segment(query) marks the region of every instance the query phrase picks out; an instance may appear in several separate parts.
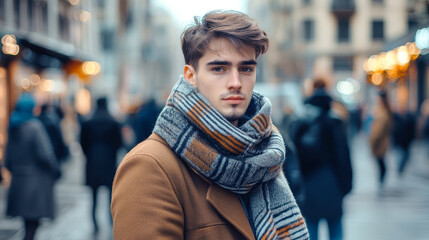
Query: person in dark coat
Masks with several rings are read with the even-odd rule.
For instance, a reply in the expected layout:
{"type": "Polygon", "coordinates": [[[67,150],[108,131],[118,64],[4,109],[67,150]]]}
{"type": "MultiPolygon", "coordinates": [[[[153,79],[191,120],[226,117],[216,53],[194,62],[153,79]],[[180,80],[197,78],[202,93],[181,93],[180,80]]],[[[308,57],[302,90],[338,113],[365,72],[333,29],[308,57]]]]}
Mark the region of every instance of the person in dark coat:
{"type": "Polygon", "coordinates": [[[155,99],[152,98],[142,105],[136,114],[132,123],[132,126],[134,130],[136,139],[136,144],[137,144],[143,141],[152,134],[152,131],[155,125],[155,123],[161,110],[157,105],[155,99]]]}
{"type": "Polygon", "coordinates": [[[54,218],[54,200],[53,191],[55,180],[59,177],[60,173],[59,167],[49,138],[42,124],[33,114],[33,109],[35,106],[35,101],[32,95],[28,93],[24,93],[20,97],[17,102],[15,109],[11,114],[8,132],[8,141],[6,146],[5,165],[7,169],[11,172],[12,178],[8,194],[6,215],[11,216],[20,216],[24,218],[25,224],[25,240],[33,239],[39,224],[39,220],[44,217],[49,218],[54,218]]]}
{"type": "Polygon", "coordinates": [[[47,103],[46,103],[41,106],[41,111],[38,117],[44,126],[52,143],[54,149],[55,155],[57,159],[60,163],[66,161],[69,155],[69,151],[67,145],[65,144],[60,124],[60,116],[58,116],[53,106],[47,103]]]}
{"type": "Polygon", "coordinates": [[[296,119],[296,115],[290,107],[286,107],[284,110],[283,117],[280,123],[278,128],[284,140],[286,152],[285,161],[283,164],[283,171],[298,205],[301,207],[305,199],[304,184],[296,147],[292,140],[290,135],[291,125],[296,119]]]}
{"type": "Polygon", "coordinates": [[[305,200],[304,182],[303,180],[302,173],[295,145],[288,135],[284,134],[283,137],[285,141],[286,156],[286,160],[283,164],[283,171],[293,194],[299,207],[301,207],[305,200]]]}
{"type": "Polygon", "coordinates": [[[98,232],[98,226],[96,218],[97,192],[98,188],[102,186],[106,186],[111,194],[112,185],[117,166],[116,161],[117,153],[122,145],[121,126],[111,115],[108,110],[107,98],[103,97],[97,100],[96,110],[92,117],[88,120],[83,122],[81,129],[80,141],[82,149],[86,158],[86,184],[91,188],[93,197],[92,214],[94,228],[94,232],[98,232]]]}
{"type": "Polygon", "coordinates": [[[402,175],[408,163],[410,155],[410,146],[415,137],[416,129],[416,119],[415,115],[408,111],[406,109],[404,106],[400,106],[398,110],[393,113],[393,119],[392,138],[394,147],[398,150],[399,161],[398,162],[398,174],[402,175]]]}
{"type": "Polygon", "coordinates": [[[325,84],[323,79],[316,79],[314,82],[314,93],[306,100],[305,110],[305,114],[291,125],[291,136],[296,146],[299,160],[304,181],[304,193],[305,198],[302,207],[303,214],[306,219],[311,239],[319,239],[317,234],[319,223],[321,219],[326,219],[328,224],[330,239],[342,239],[343,235],[342,226],[342,219],[343,209],[342,205],[344,196],[351,191],[352,185],[352,172],[350,156],[346,133],[346,128],[343,122],[331,109],[332,98],[328,94],[325,89],[325,84]]]}

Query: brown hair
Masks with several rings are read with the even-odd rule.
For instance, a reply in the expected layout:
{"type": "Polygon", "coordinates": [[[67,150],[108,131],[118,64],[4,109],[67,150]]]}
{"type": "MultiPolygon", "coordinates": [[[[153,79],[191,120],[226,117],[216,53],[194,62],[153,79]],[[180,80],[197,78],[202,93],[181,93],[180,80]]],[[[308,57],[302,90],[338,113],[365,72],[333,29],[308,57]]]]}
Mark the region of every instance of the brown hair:
{"type": "Polygon", "coordinates": [[[256,57],[266,52],[269,44],[269,40],[266,33],[258,27],[258,24],[252,19],[245,14],[235,11],[230,10],[226,11],[217,10],[206,13],[201,19],[198,17],[194,17],[195,24],[188,28],[183,32],[181,37],[182,49],[186,63],[198,70],[198,61],[205,53],[210,42],[214,38],[223,38],[228,39],[237,49],[241,49],[244,46],[249,46],[254,48],[255,50],[256,57]]]}
{"type": "Polygon", "coordinates": [[[315,78],[313,82],[313,89],[319,89],[321,88],[326,89],[327,85],[327,81],[323,78],[321,77],[317,77],[319,78],[315,78]]]}

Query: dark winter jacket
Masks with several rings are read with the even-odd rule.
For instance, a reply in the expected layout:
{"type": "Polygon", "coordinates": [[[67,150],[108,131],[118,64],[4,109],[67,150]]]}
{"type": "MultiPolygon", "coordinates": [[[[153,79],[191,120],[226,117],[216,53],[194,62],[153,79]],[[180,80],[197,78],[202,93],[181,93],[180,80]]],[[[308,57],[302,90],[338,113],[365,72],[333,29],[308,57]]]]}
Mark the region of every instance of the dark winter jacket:
{"type": "Polygon", "coordinates": [[[345,129],[343,122],[330,111],[330,105],[331,99],[327,93],[323,90],[319,88],[306,102],[306,114],[292,125],[292,137],[296,146],[304,180],[305,200],[302,206],[303,215],[308,219],[315,220],[322,218],[333,219],[342,216],[342,201],[344,196],[351,190],[352,185],[352,173],[350,156],[345,129]],[[314,149],[319,152],[309,152],[302,147],[302,135],[311,127],[314,131],[315,127],[319,133],[315,143],[314,149]]]}
{"type": "Polygon", "coordinates": [[[41,112],[38,118],[42,123],[46,130],[53,146],[54,150],[57,160],[61,162],[66,160],[69,154],[68,148],[64,141],[63,135],[61,129],[60,123],[60,119],[55,113],[53,109],[51,111],[47,105],[43,105],[41,112]]]}
{"type": "Polygon", "coordinates": [[[104,186],[111,187],[116,170],[116,163],[118,151],[122,145],[122,141],[120,125],[107,111],[107,107],[98,108],[91,119],[83,123],[81,129],[80,141],[84,154],[86,157],[86,184],[93,187],[104,186]]]}
{"type": "Polygon", "coordinates": [[[6,146],[5,165],[12,175],[11,185],[8,192],[7,207],[6,214],[10,216],[21,216],[27,219],[31,219],[35,220],[44,217],[54,218],[54,202],[53,189],[55,181],[59,176],[60,172],[58,164],[54,154],[53,149],[47,134],[41,123],[36,118],[32,117],[32,109],[34,106],[34,100],[28,99],[29,97],[24,96],[19,99],[15,110],[11,116],[10,127],[8,133],[8,141],[6,146]]]}
{"type": "Polygon", "coordinates": [[[416,120],[415,116],[411,113],[407,112],[408,113],[394,113],[393,116],[393,127],[392,132],[393,144],[399,147],[406,149],[408,149],[412,141],[414,140],[416,131],[416,120]]]}
{"type": "Polygon", "coordinates": [[[155,125],[156,119],[157,121],[158,116],[162,109],[157,106],[155,100],[151,98],[148,102],[141,106],[141,107],[138,112],[137,112],[134,120],[131,124],[135,132],[136,140],[136,144],[137,144],[143,141],[152,134],[152,131],[155,125]]]}

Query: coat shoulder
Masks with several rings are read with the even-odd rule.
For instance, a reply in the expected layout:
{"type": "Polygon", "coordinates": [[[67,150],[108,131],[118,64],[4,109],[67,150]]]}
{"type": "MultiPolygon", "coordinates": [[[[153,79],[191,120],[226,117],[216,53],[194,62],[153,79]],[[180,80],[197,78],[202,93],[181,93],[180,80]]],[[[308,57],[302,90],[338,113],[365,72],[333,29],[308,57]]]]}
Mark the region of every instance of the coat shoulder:
{"type": "Polygon", "coordinates": [[[170,174],[182,168],[184,164],[176,154],[172,150],[163,139],[153,133],[148,139],[142,142],[133,148],[124,158],[123,162],[130,161],[130,159],[137,159],[140,161],[152,161],[161,167],[162,169],[170,174]]]}

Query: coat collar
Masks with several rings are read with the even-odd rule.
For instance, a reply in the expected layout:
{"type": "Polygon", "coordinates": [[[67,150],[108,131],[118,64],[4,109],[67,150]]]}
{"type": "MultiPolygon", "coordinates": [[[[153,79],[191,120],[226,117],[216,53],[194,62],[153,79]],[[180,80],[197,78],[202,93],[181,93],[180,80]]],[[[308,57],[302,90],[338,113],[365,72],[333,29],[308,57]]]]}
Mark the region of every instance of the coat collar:
{"type": "MultiPolygon", "coordinates": [[[[194,172],[210,185],[209,186],[206,196],[207,201],[215,208],[218,213],[228,221],[242,234],[249,240],[256,240],[253,233],[249,222],[238,195],[232,192],[228,191],[213,183],[204,177],[192,168],[188,168],[194,172]]],[[[151,134],[150,139],[157,141],[169,147],[165,140],[156,134],[151,134]]]]}
{"type": "Polygon", "coordinates": [[[255,238],[248,220],[238,196],[236,194],[226,190],[214,184],[210,184],[210,186],[207,193],[206,198],[219,213],[228,221],[241,233],[249,240],[254,240],[255,238]]]}

